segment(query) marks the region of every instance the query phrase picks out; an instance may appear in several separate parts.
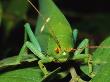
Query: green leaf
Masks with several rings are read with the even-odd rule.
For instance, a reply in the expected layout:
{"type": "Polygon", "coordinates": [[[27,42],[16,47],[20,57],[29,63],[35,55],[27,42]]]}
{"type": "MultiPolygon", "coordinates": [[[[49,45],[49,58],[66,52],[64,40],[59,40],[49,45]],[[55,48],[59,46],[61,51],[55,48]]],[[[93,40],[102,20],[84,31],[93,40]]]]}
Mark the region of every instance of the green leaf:
{"type": "Polygon", "coordinates": [[[0,82],[20,82],[18,81],[23,82],[50,82],[56,78],[57,77],[57,79],[60,79],[60,75],[58,78],[57,76],[59,75],[56,73],[60,72],[61,67],[60,69],[60,67],[51,72],[46,76],[44,78],[44,73],[39,69],[41,68],[29,67],[31,68],[18,69],[6,72],[5,70],[5,72],[0,74],[0,82]]]}
{"type": "Polygon", "coordinates": [[[94,63],[93,68],[93,72],[95,72],[95,77],[91,80],[94,82],[106,82],[110,81],[109,74],[110,76],[110,68],[109,70],[110,64],[110,45],[109,47],[110,43],[110,37],[109,37],[103,41],[100,46],[101,47],[97,49],[93,54],[93,65],[94,63]]]}
{"type": "MultiPolygon", "coordinates": [[[[10,66],[18,65],[20,63],[16,63],[17,56],[13,56],[13,57],[6,58],[0,61],[0,69],[10,66]]],[[[21,61],[21,63],[24,62],[31,62],[37,60],[37,58],[32,54],[27,55],[25,54],[21,61]]]]}
{"type": "Polygon", "coordinates": [[[106,63],[108,64],[101,65],[100,68],[95,76],[91,81],[94,82],[109,82],[110,80],[109,75],[110,77],[110,63],[106,63]]]}
{"type": "Polygon", "coordinates": [[[0,75],[0,82],[41,82],[42,77],[43,79],[43,74],[41,70],[37,68],[23,68],[25,69],[20,69],[7,72],[0,75]]]}

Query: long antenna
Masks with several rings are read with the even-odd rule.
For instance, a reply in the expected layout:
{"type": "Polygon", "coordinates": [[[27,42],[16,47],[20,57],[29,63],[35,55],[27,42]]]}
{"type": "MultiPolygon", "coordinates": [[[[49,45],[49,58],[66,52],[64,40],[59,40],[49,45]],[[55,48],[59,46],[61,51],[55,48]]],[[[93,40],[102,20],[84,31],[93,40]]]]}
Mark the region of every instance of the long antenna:
{"type": "Polygon", "coordinates": [[[38,13],[43,19],[44,19],[44,18],[37,8],[36,8],[30,0],[27,0],[31,5],[38,13]]]}

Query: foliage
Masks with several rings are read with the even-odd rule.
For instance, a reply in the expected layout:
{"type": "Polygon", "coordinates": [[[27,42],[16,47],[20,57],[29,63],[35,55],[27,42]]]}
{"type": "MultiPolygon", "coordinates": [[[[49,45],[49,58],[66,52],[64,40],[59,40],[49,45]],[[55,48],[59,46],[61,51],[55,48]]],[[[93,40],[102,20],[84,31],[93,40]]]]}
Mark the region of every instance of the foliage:
{"type": "Polygon", "coordinates": [[[36,68],[23,68],[25,69],[20,69],[16,70],[18,69],[10,71],[2,74],[0,76],[0,82],[40,82],[43,76],[43,74],[40,69],[36,68]]]}
{"type": "MultiPolygon", "coordinates": [[[[94,68],[93,69],[95,73],[95,77],[91,80],[94,82],[106,82],[110,81],[110,78],[108,78],[110,74],[110,68],[109,70],[110,64],[110,59],[109,61],[110,57],[110,49],[109,51],[110,48],[106,48],[107,49],[103,48],[98,48],[93,54],[93,60],[95,64],[94,63],[94,68]]],[[[110,45],[110,37],[109,37],[103,41],[100,46],[103,46],[108,47],[106,46],[110,45]]]]}

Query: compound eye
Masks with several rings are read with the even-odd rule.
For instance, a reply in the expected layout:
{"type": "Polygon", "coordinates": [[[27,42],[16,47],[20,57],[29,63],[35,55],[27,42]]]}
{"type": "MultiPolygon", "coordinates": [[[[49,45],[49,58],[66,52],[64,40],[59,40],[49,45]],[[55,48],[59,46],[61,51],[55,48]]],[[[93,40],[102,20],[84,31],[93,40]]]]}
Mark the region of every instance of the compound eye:
{"type": "Polygon", "coordinates": [[[58,53],[60,53],[61,49],[62,48],[55,48],[55,52],[58,53]]]}

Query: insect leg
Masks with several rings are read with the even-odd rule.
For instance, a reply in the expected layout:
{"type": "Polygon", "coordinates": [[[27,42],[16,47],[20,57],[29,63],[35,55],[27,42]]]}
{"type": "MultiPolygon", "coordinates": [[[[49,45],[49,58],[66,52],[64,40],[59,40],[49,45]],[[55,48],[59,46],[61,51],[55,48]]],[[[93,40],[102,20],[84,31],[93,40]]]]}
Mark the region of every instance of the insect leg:
{"type": "Polygon", "coordinates": [[[43,72],[46,77],[49,73],[44,65],[43,66],[42,60],[39,60],[38,63],[40,68],[43,72]]]}
{"type": "Polygon", "coordinates": [[[80,60],[80,58],[84,58],[84,59],[87,59],[87,62],[88,62],[88,67],[89,67],[89,73],[92,73],[92,57],[91,54],[89,54],[89,48],[88,48],[88,45],[89,45],[89,40],[88,39],[84,39],[79,45],[76,51],[75,51],[74,56],[76,56],[77,57],[78,56],[80,60]],[[85,54],[81,54],[83,50],[86,50],[84,51],[85,52],[85,54]],[[83,55],[84,57],[82,57],[83,55]],[[84,56],[85,55],[85,56],[84,56]],[[84,58],[85,57],[85,58],[84,58]]]}
{"type": "Polygon", "coordinates": [[[25,41],[23,47],[22,47],[18,57],[17,58],[17,62],[21,63],[19,62],[23,60],[22,59],[24,55],[24,52],[25,54],[28,47],[36,56],[42,60],[47,60],[44,62],[48,61],[48,58],[44,56],[41,52],[41,49],[39,44],[32,31],[31,30],[30,26],[27,22],[24,26],[25,26],[25,41]],[[26,42],[27,38],[27,34],[29,37],[31,42],[27,41],[26,42]]]}
{"type": "Polygon", "coordinates": [[[36,56],[40,59],[41,59],[38,63],[40,68],[46,76],[48,74],[48,70],[47,72],[45,65],[44,67],[43,63],[51,62],[53,60],[47,57],[38,50],[36,48],[31,42],[28,41],[24,43],[23,47],[22,47],[18,57],[17,56],[17,60],[16,63],[20,63],[21,60],[25,52],[25,51],[27,48],[31,50],[34,54],[36,56]]]}
{"type": "Polygon", "coordinates": [[[30,27],[29,23],[27,23],[23,26],[25,26],[25,34],[27,34],[28,35],[30,40],[32,43],[36,48],[37,49],[40,51],[41,51],[40,45],[37,39],[37,36],[36,38],[32,31],[30,27]]]}
{"type": "Polygon", "coordinates": [[[22,57],[23,58],[25,51],[26,53],[27,48],[33,52],[35,56],[36,56],[40,59],[44,61],[42,62],[49,62],[51,60],[43,54],[38,50],[36,48],[31,42],[27,41],[27,43],[26,41],[20,51],[19,56],[17,58],[17,62],[21,63],[19,62],[22,61],[22,57]]]}
{"type": "Polygon", "coordinates": [[[23,47],[22,47],[18,57],[17,58],[16,63],[20,63],[21,62],[24,55],[24,52],[25,54],[28,48],[31,52],[33,52],[34,55],[40,59],[39,63],[38,61],[39,66],[45,75],[49,74],[48,73],[48,70],[47,72],[46,67],[41,63],[44,63],[51,62],[53,59],[45,56],[45,55],[41,53],[40,45],[39,44],[37,40],[32,32],[30,27],[28,23],[26,23],[25,26],[25,33],[26,37],[25,35],[25,40],[23,47]],[[30,39],[30,43],[29,41],[25,41],[27,40],[27,35],[28,35],[30,39]]]}
{"type": "Polygon", "coordinates": [[[85,54],[88,54],[89,52],[88,46],[89,40],[88,39],[84,39],[79,45],[77,48],[77,49],[74,54],[76,57],[79,53],[80,55],[82,51],[85,50],[85,54]]]}
{"type": "Polygon", "coordinates": [[[73,31],[73,37],[74,43],[76,43],[78,32],[77,28],[76,30],[75,28],[73,31]]]}

